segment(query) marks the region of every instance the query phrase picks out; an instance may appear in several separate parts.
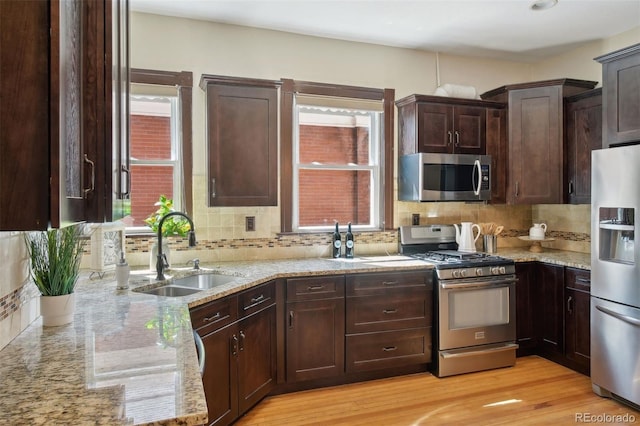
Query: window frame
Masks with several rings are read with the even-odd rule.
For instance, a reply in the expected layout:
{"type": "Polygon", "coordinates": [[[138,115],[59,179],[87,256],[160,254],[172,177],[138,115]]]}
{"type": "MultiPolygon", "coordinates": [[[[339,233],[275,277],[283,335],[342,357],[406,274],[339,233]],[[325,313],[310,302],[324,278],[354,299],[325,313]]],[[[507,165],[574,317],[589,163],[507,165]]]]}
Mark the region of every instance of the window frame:
{"type": "MultiPolygon", "coordinates": [[[[179,114],[178,121],[180,125],[181,143],[181,152],[176,153],[176,160],[182,162],[182,176],[184,191],[182,195],[182,203],[187,214],[192,214],[193,205],[192,182],[193,169],[192,144],[192,93],[193,79],[192,72],[186,71],[176,72],[146,69],[130,68],[130,83],[144,84],[175,87],[178,93],[177,108],[179,114]]],[[[134,234],[148,233],[139,227],[127,229],[127,234],[136,233],[134,234]]],[[[127,168],[131,166],[129,148],[127,147],[127,168]]]]}
{"type": "MultiPolygon", "coordinates": [[[[393,175],[394,141],[393,137],[394,129],[394,109],[395,89],[380,89],[301,81],[290,79],[282,79],[281,104],[281,177],[281,233],[294,233],[293,225],[294,181],[294,152],[295,94],[301,94],[316,95],[368,100],[380,100],[383,104],[383,121],[381,139],[380,161],[381,173],[381,207],[380,230],[393,230],[393,175]]],[[[304,230],[304,232],[318,232],[318,230],[304,230]]]]}

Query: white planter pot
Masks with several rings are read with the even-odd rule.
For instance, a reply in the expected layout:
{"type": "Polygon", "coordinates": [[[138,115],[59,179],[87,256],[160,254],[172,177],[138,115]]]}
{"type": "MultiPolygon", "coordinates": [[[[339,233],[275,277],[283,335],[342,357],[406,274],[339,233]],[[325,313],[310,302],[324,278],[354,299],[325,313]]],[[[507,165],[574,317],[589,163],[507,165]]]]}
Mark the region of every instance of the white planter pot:
{"type": "MultiPolygon", "coordinates": [[[[156,272],[156,266],[158,250],[158,243],[156,238],[152,245],[150,250],[149,269],[156,272]]],[[[166,239],[163,239],[162,244],[162,253],[166,256],[167,262],[169,266],[171,265],[170,258],[170,250],[168,242],[166,239]]]]}
{"type": "Polygon", "coordinates": [[[75,309],[75,293],[58,296],[40,296],[40,311],[43,321],[43,326],[57,326],[67,324],[73,321],[75,309]]]}

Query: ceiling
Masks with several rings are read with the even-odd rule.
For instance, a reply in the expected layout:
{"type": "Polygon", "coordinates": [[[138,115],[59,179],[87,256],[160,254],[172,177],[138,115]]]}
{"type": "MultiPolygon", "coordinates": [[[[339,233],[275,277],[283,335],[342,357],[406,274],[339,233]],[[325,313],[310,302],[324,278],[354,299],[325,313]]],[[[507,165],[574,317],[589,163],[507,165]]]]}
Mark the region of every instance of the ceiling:
{"type": "Polygon", "coordinates": [[[559,0],[557,5],[551,9],[536,11],[530,10],[531,0],[283,0],[130,0],[131,9],[135,11],[190,18],[322,37],[469,56],[532,62],[573,49],[584,43],[613,36],[640,26],[640,0],[559,0]]]}

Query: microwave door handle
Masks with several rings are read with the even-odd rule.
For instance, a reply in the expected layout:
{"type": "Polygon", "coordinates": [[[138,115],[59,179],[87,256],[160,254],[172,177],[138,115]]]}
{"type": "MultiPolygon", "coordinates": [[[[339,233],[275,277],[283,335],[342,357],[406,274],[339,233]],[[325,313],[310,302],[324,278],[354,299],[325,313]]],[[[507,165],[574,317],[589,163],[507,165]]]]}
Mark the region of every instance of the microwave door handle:
{"type": "Polygon", "coordinates": [[[477,181],[475,186],[474,184],[474,195],[479,196],[480,192],[482,177],[480,161],[477,158],[474,162],[474,172],[477,171],[477,181]]]}

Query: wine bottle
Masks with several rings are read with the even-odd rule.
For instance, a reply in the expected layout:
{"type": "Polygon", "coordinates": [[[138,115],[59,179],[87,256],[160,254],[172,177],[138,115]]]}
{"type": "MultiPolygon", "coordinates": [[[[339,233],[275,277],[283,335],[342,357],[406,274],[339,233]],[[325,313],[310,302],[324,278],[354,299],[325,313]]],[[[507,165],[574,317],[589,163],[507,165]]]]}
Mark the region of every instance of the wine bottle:
{"type": "Polygon", "coordinates": [[[351,222],[349,222],[348,225],[348,229],[346,234],[345,247],[346,245],[345,252],[345,257],[348,258],[353,258],[354,256],[354,237],[351,228],[351,222]]]}
{"type": "Polygon", "coordinates": [[[339,258],[341,255],[341,236],[339,230],[339,224],[337,221],[335,225],[335,230],[333,234],[333,258],[339,258]]]}

